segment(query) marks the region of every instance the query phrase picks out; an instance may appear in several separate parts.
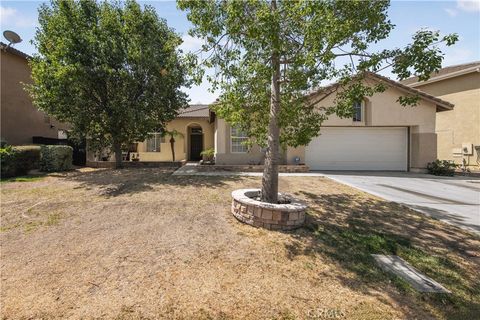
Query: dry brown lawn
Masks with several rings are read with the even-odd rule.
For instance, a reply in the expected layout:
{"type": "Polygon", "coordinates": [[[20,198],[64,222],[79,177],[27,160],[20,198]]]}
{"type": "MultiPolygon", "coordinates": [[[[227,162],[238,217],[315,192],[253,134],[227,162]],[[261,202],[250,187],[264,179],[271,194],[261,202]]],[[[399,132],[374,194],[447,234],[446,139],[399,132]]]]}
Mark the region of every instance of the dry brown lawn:
{"type": "Polygon", "coordinates": [[[479,238],[460,229],[431,219],[419,213],[369,195],[325,178],[313,177],[284,177],[280,179],[281,191],[292,193],[308,202],[310,207],[306,227],[293,232],[279,232],[257,229],[239,222],[230,214],[230,192],[237,188],[258,186],[261,179],[254,177],[177,177],[159,169],[125,169],[121,170],[86,170],[54,175],[26,182],[2,182],[1,187],[1,316],[6,319],[28,318],[211,319],[320,319],[337,317],[347,319],[472,319],[480,315],[479,238]],[[400,279],[384,273],[374,265],[370,253],[397,254],[451,290],[451,295],[419,294],[400,279]]]}

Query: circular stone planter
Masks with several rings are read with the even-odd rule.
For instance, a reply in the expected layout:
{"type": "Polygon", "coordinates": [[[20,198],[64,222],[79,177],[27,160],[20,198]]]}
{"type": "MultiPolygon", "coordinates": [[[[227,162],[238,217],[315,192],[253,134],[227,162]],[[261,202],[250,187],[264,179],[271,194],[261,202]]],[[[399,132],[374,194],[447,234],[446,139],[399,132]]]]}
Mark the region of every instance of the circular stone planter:
{"type": "Polygon", "coordinates": [[[239,220],[250,225],[257,227],[261,227],[272,230],[291,230],[302,226],[305,220],[305,213],[307,206],[303,203],[294,199],[288,195],[279,193],[279,195],[290,200],[289,204],[273,204],[259,201],[254,199],[259,193],[260,189],[240,189],[232,192],[232,206],[231,210],[233,215],[239,220]]]}

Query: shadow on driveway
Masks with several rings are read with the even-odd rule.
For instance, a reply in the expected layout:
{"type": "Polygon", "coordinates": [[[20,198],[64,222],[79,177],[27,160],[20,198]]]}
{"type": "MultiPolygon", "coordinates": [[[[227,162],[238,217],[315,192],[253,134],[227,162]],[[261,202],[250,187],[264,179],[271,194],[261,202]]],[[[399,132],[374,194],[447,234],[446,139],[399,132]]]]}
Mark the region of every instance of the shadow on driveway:
{"type": "Polygon", "coordinates": [[[475,177],[460,176],[450,177],[439,177],[431,175],[399,172],[324,172],[326,176],[336,181],[364,191],[387,200],[396,202],[417,210],[443,221],[480,233],[480,179],[475,177]]]}

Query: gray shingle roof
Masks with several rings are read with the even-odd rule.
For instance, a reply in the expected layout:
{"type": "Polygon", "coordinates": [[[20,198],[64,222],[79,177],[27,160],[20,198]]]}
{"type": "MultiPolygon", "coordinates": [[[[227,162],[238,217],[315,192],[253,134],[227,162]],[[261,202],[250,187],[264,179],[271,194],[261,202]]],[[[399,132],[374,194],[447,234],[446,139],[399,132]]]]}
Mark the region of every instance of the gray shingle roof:
{"type": "MultiPolygon", "coordinates": [[[[430,80],[431,80],[437,77],[445,76],[452,73],[475,67],[480,67],[480,61],[475,61],[473,62],[456,65],[445,67],[430,75],[431,76],[430,80]]],[[[418,77],[413,77],[406,79],[399,82],[405,85],[411,85],[418,82],[418,77]]]]}
{"type": "Polygon", "coordinates": [[[176,117],[183,118],[209,118],[210,114],[209,113],[209,105],[203,104],[199,104],[197,105],[191,105],[187,108],[184,109],[180,111],[179,115],[176,117]]]}
{"type": "Polygon", "coordinates": [[[2,50],[4,49],[8,52],[26,59],[30,59],[31,57],[31,56],[25,53],[10,46],[9,48],[8,45],[3,42],[0,42],[0,46],[2,50]]]}

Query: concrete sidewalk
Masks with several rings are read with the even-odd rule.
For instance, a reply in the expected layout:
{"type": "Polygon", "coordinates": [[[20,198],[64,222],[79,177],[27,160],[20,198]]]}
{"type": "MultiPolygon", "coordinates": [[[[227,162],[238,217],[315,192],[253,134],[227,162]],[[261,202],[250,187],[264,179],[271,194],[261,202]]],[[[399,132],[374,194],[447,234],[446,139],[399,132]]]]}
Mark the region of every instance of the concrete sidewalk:
{"type": "MultiPolygon", "coordinates": [[[[188,164],[176,170],[172,175],[181,176],[262,176],[263,172],[246,172],[224,171],[214,171],[208,172],[202,171],[195,165],[190,165],[188,164]]],[[[324,173],[314,172],[308,172],[304,173],[280,173],[279,176],[292,176],[305,177],[324,176],[324,173]]]]}

